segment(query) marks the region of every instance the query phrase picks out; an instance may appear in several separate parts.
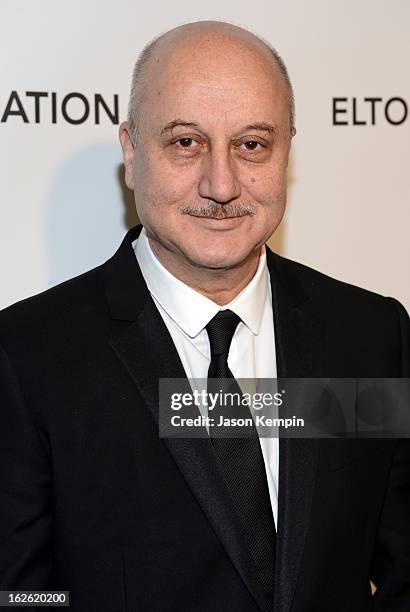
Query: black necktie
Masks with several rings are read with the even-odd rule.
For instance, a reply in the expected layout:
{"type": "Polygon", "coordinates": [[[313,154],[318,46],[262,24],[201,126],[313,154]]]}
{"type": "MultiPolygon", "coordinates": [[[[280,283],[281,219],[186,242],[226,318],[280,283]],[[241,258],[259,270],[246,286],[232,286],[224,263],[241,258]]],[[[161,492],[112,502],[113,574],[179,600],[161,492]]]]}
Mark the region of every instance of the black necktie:
{"type": "MultiPolygon", "coordinates": [[[[248,430],[247,437],[215,437],[210,427],[211,440],[223,474],[241,522],[246,540],[268,600],[273,602],[273,589],[276,535],[263,456],[256,428],[252,421],[252,425],[248,430]]],[[[229,309],[219,312],[206,326],[211,348],[211,360],[208,372],[208,391],[227,390],[220,379],[224,379],[229,385],[229,392],[236,391],[242,395],[240,388],[228,366],[227,360],[231,341],[240,318],[229,309]]],[[[229,411],[243,417],[244,409],[248,418],[252,415],[246,405],[239,409],[235,406],[229,411]]],[[[217,405],[211,413],[216,422],[219,418],[218,410],[226,415],[226,407],[217,405]]]]}

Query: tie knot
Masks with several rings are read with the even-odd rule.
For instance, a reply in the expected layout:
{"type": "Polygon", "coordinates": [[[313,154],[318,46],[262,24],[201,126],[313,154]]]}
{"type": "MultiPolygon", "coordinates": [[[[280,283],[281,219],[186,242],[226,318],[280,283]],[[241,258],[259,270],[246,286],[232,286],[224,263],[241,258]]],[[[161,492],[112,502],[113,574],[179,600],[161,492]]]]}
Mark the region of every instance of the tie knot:
{"type": "Polygon", "coordinates": [[[240,317],[230,310],[222,310],[217,313],[206,326],[207,331],[210,343],[211,355],[224,354],[228,354],[232,338],[239,322],[241,321],[240,317]]]}

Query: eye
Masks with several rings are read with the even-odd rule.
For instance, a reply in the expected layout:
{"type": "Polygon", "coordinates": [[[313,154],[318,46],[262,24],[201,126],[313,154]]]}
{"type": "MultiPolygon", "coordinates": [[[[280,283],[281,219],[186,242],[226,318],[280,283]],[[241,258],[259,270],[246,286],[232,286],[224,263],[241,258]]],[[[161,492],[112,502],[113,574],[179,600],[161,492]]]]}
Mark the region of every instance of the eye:
{"type": "Polygon", "coordinates": [[[259,137],[253,137],[253,135],[249,135],[233,141],[233,143],[239,157],[245,160],[255,162],[262,162],[268,159],[272,149],[272,143],[268,141],[260,139],[259,137]]]}
{"type": "Polygon", "coordinates": [[[199,144],[197,140],[196,140],[192,137],[183,137],[185,138],[180,138],[174,141],[174,143],[178,145],[180,147],[186,149],[193,148],[194,146],[199,144]]]}
{"type": "Polygon", "coordinates": [[[245,142],[240,145],[245,148],[248,151],[253,151],[257,150],[258,146],[261,147],[263,146],[258,142],[253,140],[250,140],[245,142]]]}
{"type": "Polygon", "coordinates": [[[178,142],[180,143],[181,147],[190,147],[193,142],[193,139],[191,138],[181,138],[178,142]]]}
{"type": "Polygon", "coordinates": [[[197,155],[200,151],[203,144],[201,140],[193,135],[194,136],[183,136],[175,138],[171,143],[174,148],[175,153],[185,157],[197,155]]]}

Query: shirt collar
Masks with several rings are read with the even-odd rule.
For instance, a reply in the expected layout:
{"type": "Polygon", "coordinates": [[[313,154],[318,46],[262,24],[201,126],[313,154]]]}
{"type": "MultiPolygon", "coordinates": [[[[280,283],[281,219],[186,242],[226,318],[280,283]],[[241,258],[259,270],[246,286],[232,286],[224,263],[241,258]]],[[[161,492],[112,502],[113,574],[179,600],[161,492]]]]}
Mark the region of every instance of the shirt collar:
{"type": "Polygon", "coordinates": [[[266,260],[266,250],[263,246],[257,270],[252,279],[232,301],[222,307],[190,287],[171,274],[157,259],[152,250],[144,226],[138,238],[133,244],[136,257],[145,281],[151,294],[174,321],[187,335],[193,338],[199,334],[213,317],[221,310],[229,309],[236,313],[253,334],[258,335],[261,326],[269,282],[266,260]]]}

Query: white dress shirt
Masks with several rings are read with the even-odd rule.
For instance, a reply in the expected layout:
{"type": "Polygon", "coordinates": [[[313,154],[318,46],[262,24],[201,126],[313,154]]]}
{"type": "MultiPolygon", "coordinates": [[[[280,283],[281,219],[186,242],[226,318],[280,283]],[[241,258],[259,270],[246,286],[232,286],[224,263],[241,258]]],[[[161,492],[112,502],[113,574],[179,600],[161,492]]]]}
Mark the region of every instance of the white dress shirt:
{"type": "MultiPolygon", "coordinates": [[[[228,357],[228,365],[235,378],[276,378],[277,374],[271,290],[267,265],[265,247],[263,247],[256,274],[238,295],[228,304],[221,306],[196,291],[172,275],[159,261],[152,252],[145,229],[144,227],[133,245],[137,260],[150,293],[170,333],[188,378],[193,379],[206,379],[211,358],[209,338],[205,327],[220,310],[229,309],[237,314],[241,319],[232,339],[228,357]]],[[[279,438],[260,438],[274,519],[277,526],[279,458],[279,438]]]]}

